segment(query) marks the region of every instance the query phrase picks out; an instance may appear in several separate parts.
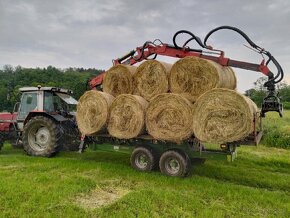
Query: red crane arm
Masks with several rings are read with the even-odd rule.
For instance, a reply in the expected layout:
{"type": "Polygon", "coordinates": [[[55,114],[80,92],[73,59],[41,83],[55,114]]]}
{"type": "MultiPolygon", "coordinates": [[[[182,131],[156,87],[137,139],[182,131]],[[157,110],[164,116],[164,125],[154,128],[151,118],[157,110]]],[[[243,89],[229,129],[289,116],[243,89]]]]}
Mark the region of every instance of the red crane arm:
{"type": "MultiPolygon", "coordinates": [[[[270,72],[269,68],[265,64],[264,60],[259,64],[244,62],[230,59],[224,56],[224,51],[217,51],[220,53],[208,52],[204,52],[200,50],[195,50],[183,48],[182,49],[166,44],[162,44],[157,46],[148,45],[145,51],[143,47],[137,47],[134,53],[138,53],[134,57],[133,55],[128,57],[128,54],[121,58],[114,60],[114,65],[121,64],[126,64],[133,65],[146,59],[152,55],[159,55],[171,57],[182,58],[189,56],[199,57],[205,59],[213,61],[223,66],[229,66],[242,69],[260,72],[267,76],[270,72]],[[218,56],[208,55],[202,53],[211,53],[218,54],[218,56]]],[[[218,50],[213,50],[216,51],[218,50]]]]}

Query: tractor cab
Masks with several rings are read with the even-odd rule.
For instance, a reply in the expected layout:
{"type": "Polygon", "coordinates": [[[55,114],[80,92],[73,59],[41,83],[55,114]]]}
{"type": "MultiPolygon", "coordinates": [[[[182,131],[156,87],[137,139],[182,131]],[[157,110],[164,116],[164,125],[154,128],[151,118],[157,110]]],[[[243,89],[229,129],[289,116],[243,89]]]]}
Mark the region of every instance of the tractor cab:
{"type": "Polygon", "coordinates": [[[20,88],[19,90],[22,94],[21,100],[16,107],[18,107],[17,123],[18,129],[22,131],[25,123],[32,117],[39,114],[44,113],[58,120],[62,118],[69,118],[73,117],[76,110],[76,106],[77,102],[71,95],[73,91],[65,89],[54,87],[43,87],[37,86],[39,87],[28,87],[20,88]]]}

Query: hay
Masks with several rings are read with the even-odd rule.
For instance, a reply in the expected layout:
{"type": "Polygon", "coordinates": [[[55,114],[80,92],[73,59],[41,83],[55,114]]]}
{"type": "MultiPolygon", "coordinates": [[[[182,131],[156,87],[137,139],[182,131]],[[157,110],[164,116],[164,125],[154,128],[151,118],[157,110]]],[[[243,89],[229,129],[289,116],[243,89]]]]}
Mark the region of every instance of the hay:
{"type": "Polygon", "coordinates": [[[136,137],[144,132],[145,128],[145,111],[148,104],[146,100],[139,96],[127,94],[122,94],[117,97],[113,102],[110,108],[110,114],[108,124],[108,132],[113,136],[117,138],[123,139],[127,139],[131,138],[136,137]]]}
{"type": "Polygon", "coordinates": [[[98,132],[105,130],[107,122],[109,115],[109,107],[113,101],[114,97],[109,94],[98,91],[92,90],[84,93],[79,100],[77,107],[77,113],[76,118],[79,130],[82,134],[87,135],[91,135],[98,132]]]}
{"type": "Polygon", "coordinates": [[[139,95],[146,99],[148,101],[149,101],[155,96],[158,94],[164,93],[168,92],[169,87],[168,86],[168,75],[172,65],[154,60],[149,60],[144,62],[137,68],[136,72],[133,76],[133,78],[134,94],[139,95]]]}
{"type": "Polygon", "coordinates": [[[177,61],[172,67],[170,73],[169,77],[169,81],[170,91],[174,93],[179,93],[185,97],[192,102],[195,102],[198,97],[205,92],[213,88],[223,88],[236,89],[236,78],[234,73],[232,69],[228,67],[223,67],[215,62],[195,57],[187,57],[177,61]]]}
{"type": "Polygon", "coordinates": [[[133,90],[133,79],[132,77],[135,71],[136,71],[136,67],[132,66],[124,65],[116,65],[112,67],[105,73],[103,83],[103,91],[112,95],[116,97],[117,96],[121,94],[132,94],[133,90]]]}
{"type": "Polygon", "coordinates": [[[253,120],[258,109],[254,102],[248,98],[232,90],[226,89],[218,88],[208,91],[198,98],[193,107],[193,132],[198,139],[202,141],[214,143],[223,143],[237,141],[243,139],[253,132],[253,120]]]}
{"type": "Polygon", "coordinates": [[[177,94],[169,93],[159,94],[149,103],[146,114],[146,126],[148,133],[156,139],[165,140],[176,142],[179,142],[191,136],[192,134],[192,104],[188,100],[181,96],[177,94]]]}

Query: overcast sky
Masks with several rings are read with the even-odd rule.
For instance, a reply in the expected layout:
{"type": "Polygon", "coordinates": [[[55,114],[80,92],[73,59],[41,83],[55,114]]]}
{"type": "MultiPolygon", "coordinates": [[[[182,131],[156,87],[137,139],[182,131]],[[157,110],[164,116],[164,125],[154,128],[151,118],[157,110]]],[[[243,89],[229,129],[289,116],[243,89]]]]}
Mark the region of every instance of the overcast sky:
{"type": "MultiPolygon", "coordinates": [[[[231,25],[239,28],[248,34],[254,42],[272,53],[283,67],[287,82],[290,83],[290,0],[284,0],[210,0],[206,1],[188,0],[113,0],[107,1],[101,0],[0,0],[0,67],[6,64],[10,64],[14,66],[20,65],[24,67],[44,67],[51,65],[60,68],[77,67],[107,69],[112,66],[112,60],[121,56],[148,40],[160,39],[164,42],[172,43],[172,37],[176,31],[183,29],[191,31],[202,38],[213,28],[223,25],[231,25]]],[[[245,42],[242,38],[229,31],[222,31],[213,37],[209,44],[225,51],[227,57],[256,63],[260,63],[261,56],[242,46],[245,42]]],[[[238,90],[243,91],[252,87],[254,81],[262,75],[256,72],[236,70],[238,81],[238,90]]],[[[171,59],[159,58],[171,62],[175,61],[171,59]]],[[[198,47],[195,43],[190,47],[198,47]]]]}

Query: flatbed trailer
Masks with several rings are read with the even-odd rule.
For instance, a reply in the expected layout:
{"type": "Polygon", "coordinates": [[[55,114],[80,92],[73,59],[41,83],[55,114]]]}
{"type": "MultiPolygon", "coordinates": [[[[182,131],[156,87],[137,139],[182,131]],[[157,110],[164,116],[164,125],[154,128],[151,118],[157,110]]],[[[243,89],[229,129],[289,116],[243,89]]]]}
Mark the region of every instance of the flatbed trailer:
{"type": "Polygon", "coordinates": [[[119,139],[107,134],[97,134],[93,136],[83,136],[81,140],[80,151],[82,153],[86,143],[92,150],[115,151],[123,152],[131,154],[130,162],[132,167],[140,171],[150,171],[159,168],[162,173],[169,176],[185,177],[189,174],[192,162],[196,162],[196,160],[203,162],[207,159],[223,159],[232,162],[236,159],[238,150],[237,148],[241,145],[246,145],[257,146],[259,143],[263,135],[262,124],[262,119],[258,112],[256,113],[253,120],[253,132],[246,138],[240,141],[226,143],[208,148],[204,144],[194,137],[178,142],[173,142],[161,140],[158,140],[149,135],[141,135],[135,138],[127,139],[119,139]]]}
{"type": "Polygon", "coordinates": [[[256,132],[255,135],[252,135],[242,141],[224,144],[207,149],[203,144],[193,137],[177,143],[155,139],[149,135],[142,135],[138,137],[130,139],[118,139],[108,134],[99,134],[95,136],[87,137],[87,144],[91,150],[114,151],[131,154],[130,162],[132,167],[140,171],[150,171],[159,168],[162,173],[168,176],[172,176],[183,177],[188,175],[190,171],[192,163],[197,161],[199,162],[203,162],[207,159],[223,159],[231,162],[236,159],[239,146],[244,144],[251,145],[257,145],[263,132],[256,132]]]}

